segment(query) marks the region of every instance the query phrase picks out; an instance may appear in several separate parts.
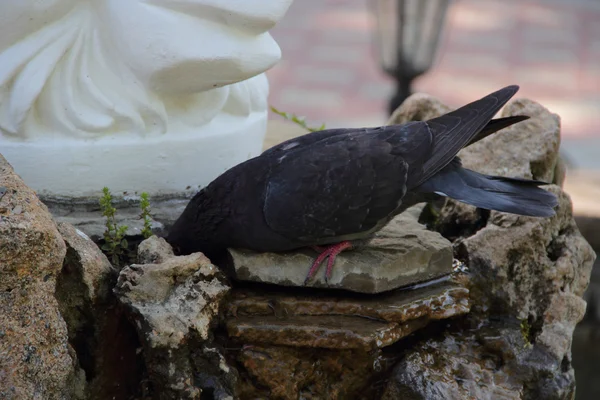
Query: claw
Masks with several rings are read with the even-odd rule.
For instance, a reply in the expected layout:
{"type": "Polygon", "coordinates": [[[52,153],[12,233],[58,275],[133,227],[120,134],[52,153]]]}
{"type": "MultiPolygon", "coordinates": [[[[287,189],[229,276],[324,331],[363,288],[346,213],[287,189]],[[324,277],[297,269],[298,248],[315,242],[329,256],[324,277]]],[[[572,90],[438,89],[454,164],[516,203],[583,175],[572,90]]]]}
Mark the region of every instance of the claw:
{"type": "Polygon", "coordinates": [[[325,258],[329,257],[326,270],[325,279],[326,283],[328,283],[331,277],[333,268],[337,255],[343,251],[352,247],[351,243],[347,241],[344,241],[339,243],[325,247],[316,246],[312,246],[314,250],[320,252],[319,256],[315,260],[312,265],[304,281],[305,286],[311,278],[312,279],[316,273],[319,267],[325,259],[325,258]]]}

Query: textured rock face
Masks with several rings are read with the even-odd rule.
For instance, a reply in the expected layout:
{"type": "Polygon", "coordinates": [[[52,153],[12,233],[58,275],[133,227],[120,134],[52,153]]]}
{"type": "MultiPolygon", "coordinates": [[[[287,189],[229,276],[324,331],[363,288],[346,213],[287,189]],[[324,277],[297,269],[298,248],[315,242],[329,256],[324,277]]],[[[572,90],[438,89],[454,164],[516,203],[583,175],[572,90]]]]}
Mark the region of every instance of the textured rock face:
{"type": "MultiPolygon", "coordinates": [[[[410,351],[397,367],[387,390],[387,398],[461,398],[468,394],[477,398],[570,398],[574,393],[575,383],[571,360],[571,342],[575,326],[584,316],[586,305],[581,297],[588,284],[595,254],[579,232],[573,219],[570,198],[557,186],[552,185],[547,188],[560,196],[557,216],[541,219],[481,210],[450,200],[439,210],[426,217],[432,226],[455,240],[458,257],[464,260],[471,273],[470,288],[473,307],[467,321],[475,330],[464,329],[455,333],[446,332],[443,338],[426,340],[410,351]],[[498,320],[514,321],[504,327],[493,322],[498,320]],[[460,229],[463,225],[478,228],[474,230],[460,229]]],[[[525,114],[531,116],[530,120],[520,123],[463,150],[460,155],[466,167],[489,174],[530,178],[561,183],[564,177],[559,166],[558,149],[560,138],[559,119],[537,103],[527,100],[515,100],[504,109],[503,116],[525,114]]],[[[431,99],[431,111],[428,118],[444,108],[431,99]]],[[[411,117],[410,113],[400,113],[408,121],[411,117]]],[[[414,109],[405,104],[401,108],[414,109]]]]}
{"type": "MultiPolygon", "coordinates": [[[[413,210],[409,210],[395,218],[366,245],[356,250],[344,251],[338,255],[331,279],[325,282],[325,262],[322,268],[306,286],[337,288],[366,293],[379,293],[415,283],[437,278],[452,272],[452,251],[450,243],[439,234],[428,230],[416,220],[415,211],[419,212],[422,207],[415,206],[413,210]]],[[[286,254],[276,253],[260,253],[231,249],[236,279],[269,283],[289,286],[302,286],[309,268],[318,254],[314,251],[292,252],[286,254]]]]}
{"type": "Polygon", "coordinates": [[[238,354],[238,364],[242,366],[245,379],[241,383],[241,399],[331,399],[374,398],[368,389],[369,383],[386,373],[391,363],[384,358],[380,351],[370,352],[347,350],[338,350],[261,346],[245,346],[238,354]]]}
{"type": "Polygon", "coordinates": [[[139,346],[134,330],[122,311],[116,304],[116,299],[112,292],[118,273],[93,241],[82,232],[69,224],[59,223],[58,228],[67,246],[67,250],[63,265],[57,279],[55,296],[59,304],[59,309],[67,325],[69,342],[76,352],[87,382],[86,399],[128,398],[140,393],[140,382],[143,377],[139,367],[141,355],[135,353],[139,346]]]}
{"type": "Polygon", "coordinates": [[[445,105],[436,98],[423,93],[415,93],[403,102],[393,113],[387,123],[388,125],[401,124],[411,121],[422,121],[437,117],[452,110],[449,106],[445,105]]]}
{"type": "Polygon", "coordinates": [[[146,365],[156,398],[200,399],[203,389],[210,390],[216,398],[229,398],[233,389],[234,371],[228,367],[220,351],[211,343],[213,322],[218,313],[221,301],[229,290],[229,286],[221,279],[218,269],[201,253],[180,257],[173,256],[172,250],[163,239],[152,237],[140,245],[139,258],[145,261],[155,261],[159,263],[130,265],[121,271],[115,290],[120,302],[126,306],[135,321],[143,348],[146,365]],[[215,378],[215,374],[222,376],[215,378]]]}
{"type": "Polygon", "coordinates": [[[331,292],[292,294],[287,291],[264,288],[260,289],[235,289],[227,305],[225,326],[232,341],[230,348],[242,347],[236,355],[242,378],[240,386],[242,398],[265,397],[283,399],[312,398],[354,398],[358,392],[373,393],[374,389],[369,384],[388,370],[391,365],[387,360],[383,349],[425,326],[431,321],[459,316],[468,312],[470,307],[469,291],[458,283],[448,281],[425,287],[399,290],[378,295],[364,296],[344,292],[332,294],[331,292]]]}
{"type": "Polygon", "coordinates": [[[571,374],[567,373],[562,374],[563,363],[557,361],[548,350],[540,346],[533,346],[525,339],[519,328],[519,320],[504,320],[500,323],[482,328],[444,333],[440,339],[419,342],[418,349],[411,350],[395,368],[382,399],[428,399],[435,400],[458,399],[483,399],[487,400],[504,399],[572,399],[574,392],[574,381],[571,374]]]}
{"type": "Polygon", "coordinates": [[[66,251],[66,247],[46,208],[14,172],[7,162],[0,155],[0,399],[52,399],[77,398],[83,395],[83,386],[85,379],[77,364],[75,353],[68,343],[67,327],[60,313],[54,294],[57,276],[62,267],[66,251]]]}

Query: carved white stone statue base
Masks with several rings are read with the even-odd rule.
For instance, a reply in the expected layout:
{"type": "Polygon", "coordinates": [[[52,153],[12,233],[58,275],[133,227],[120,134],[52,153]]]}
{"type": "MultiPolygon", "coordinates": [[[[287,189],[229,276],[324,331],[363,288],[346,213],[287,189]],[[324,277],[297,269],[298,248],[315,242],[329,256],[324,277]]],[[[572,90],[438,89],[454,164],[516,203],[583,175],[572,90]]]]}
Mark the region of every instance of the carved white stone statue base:
{"type": "Polygon", "coordinates": [[[157,136],[141,140],[135,137],[128,140],[116,137],[86,141],[76,140],[61,140],[59,146],[53,141],[18,142],[4,141],[0,151],[29,186],[35,189],[41,197],[99,197],[103,186],[108,186],[113,193],[132,195],[147,191],[150,195],[181,194],[193,192],[206,185],[227,169],[260,153],[266,129],[267,111],[241,118],[216,116],[198,135],[157,136]]]}
{"type": "Polygon", "coordinates": [[[35,190],[59,219],[68,220],[93,237],[102,223],[98,202],[103,187],[108,187],[115,197],[119,210],[129,225],[136,225],[138,194],[148,192],[157,220],[165,224],[172,222],[192,195],[227,169],[260,153],[266,131],[268,84],[265,74],[281,57],[280,49],[268,32],[286,12],[292,0],[51,0],[1,0],[0,5],[0,151],[29,186],[35,190]]]}

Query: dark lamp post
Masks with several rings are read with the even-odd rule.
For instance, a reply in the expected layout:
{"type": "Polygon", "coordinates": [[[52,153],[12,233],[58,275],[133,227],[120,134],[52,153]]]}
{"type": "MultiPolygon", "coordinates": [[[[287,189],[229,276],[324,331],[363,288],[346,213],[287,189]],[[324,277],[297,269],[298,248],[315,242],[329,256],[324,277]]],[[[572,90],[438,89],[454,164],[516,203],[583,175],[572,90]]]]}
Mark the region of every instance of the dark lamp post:
{"type": "Polygon", "coordinates": [[[396,93],[390,101],[390,114],[411,94],[411,84],[414,79],[429,70],[434,62],[445,21],[445,17],[451,0],[372,0],[377,21],[376,46],[381,66],[386,73],[395,78],[397,85],[396,93]]]}

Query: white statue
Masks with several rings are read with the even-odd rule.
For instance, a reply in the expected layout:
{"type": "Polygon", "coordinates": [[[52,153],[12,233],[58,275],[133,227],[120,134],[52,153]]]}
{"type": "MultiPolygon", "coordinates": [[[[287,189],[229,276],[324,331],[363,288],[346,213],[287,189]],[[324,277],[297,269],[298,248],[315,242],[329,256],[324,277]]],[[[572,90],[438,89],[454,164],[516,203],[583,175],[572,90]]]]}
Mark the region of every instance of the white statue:
{"type": "Polygon", "coordinates": [[[292,0],[1,0],[0,5],[0,151],[28,184],[45,197],[75,197],[96,196],[105,185],[116,193],[148,191],[151,195],[179,193],[205,185],[226,169],[260,152],[266,128],[268,84],[264,72],[279,60],[281,51],[268,32],[287,10],[292,0]]]}

